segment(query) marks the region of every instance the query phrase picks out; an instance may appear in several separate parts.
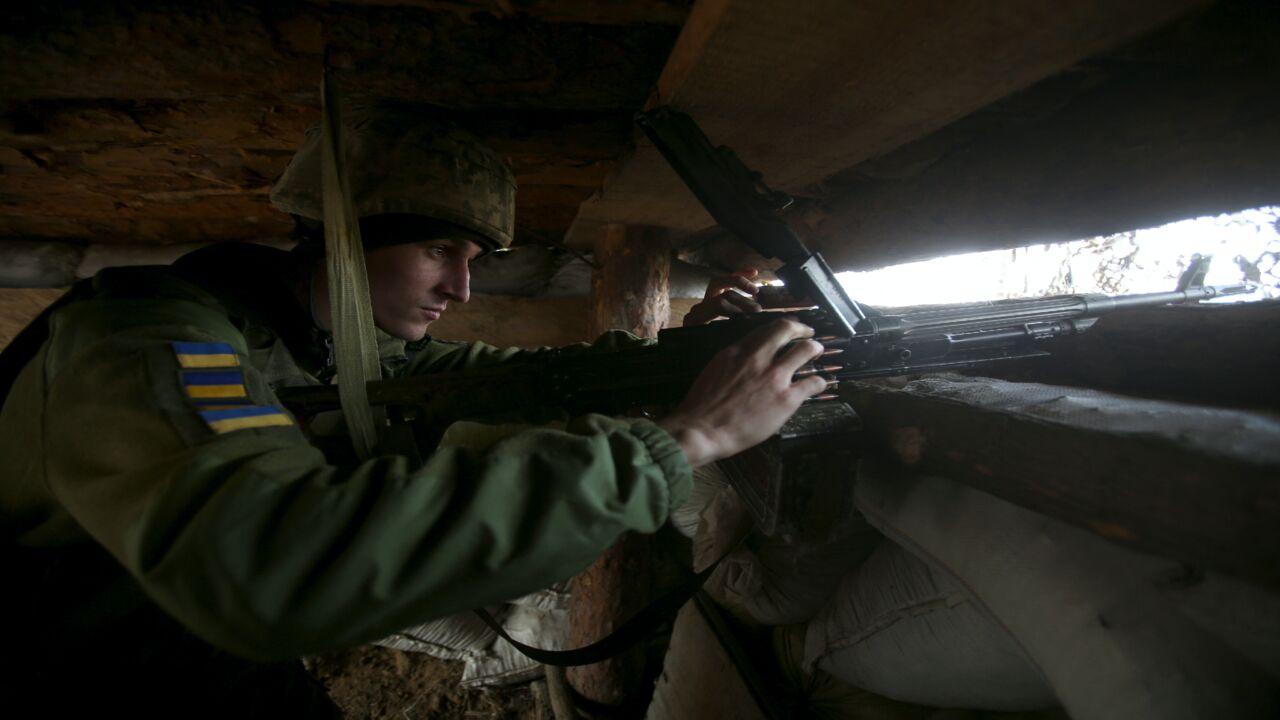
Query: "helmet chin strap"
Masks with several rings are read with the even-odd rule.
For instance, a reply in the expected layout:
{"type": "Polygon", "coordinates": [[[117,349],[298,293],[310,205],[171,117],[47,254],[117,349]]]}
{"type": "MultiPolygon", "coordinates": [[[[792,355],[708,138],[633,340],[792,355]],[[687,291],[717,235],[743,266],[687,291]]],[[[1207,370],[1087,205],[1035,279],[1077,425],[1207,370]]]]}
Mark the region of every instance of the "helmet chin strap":
{"type": "Polygon", "coordinates": [[[379,428],[386,424],[383,412],[369,406],[366,383],[382,379],[371,306],[368,279],[358,222],[351,204],[342,137],[340,98],[333,73],[326,67],[321,88],[322,114],[322,147],[321,168],[326,258],[330,311],[340,401],[355,451],[361,459],[370,458],[378,444],[379,428]]]}

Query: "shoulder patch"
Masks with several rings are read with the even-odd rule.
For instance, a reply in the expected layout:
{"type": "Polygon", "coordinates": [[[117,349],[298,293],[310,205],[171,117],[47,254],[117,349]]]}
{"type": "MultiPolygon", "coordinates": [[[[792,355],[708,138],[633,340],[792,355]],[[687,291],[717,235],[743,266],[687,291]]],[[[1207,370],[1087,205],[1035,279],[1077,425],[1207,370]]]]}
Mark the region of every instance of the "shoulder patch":
{"type": "Polygon", "coordinates": [[[185,394],[198,406],[251,404],[244,382],[244,376],[239,368],[227,370],[181,370],[181,378],[185,394]]]}
{"type": "Polygon", "coordinates": [[[199,414],[214,432],[221,434],[243,429],[285,426],[290,426],[294,424],[290,416],[278,408],[266,406],[250,406],[246,407],[200,410],[199,414]]]}
{"type": "Polygon", "coordinates": [[[154,402],[169,419],[181,437],[190,445],[206,442],[211,435],[220,435],[242,430],[254,431],[287,428],[298,430],[298,425],[289,413],[277,405],[276,399],[255,368],[237,354],[233,345],[225,342],[168,342],[150,348],[146,356],[154,402]]]}
{"type": "Polygon", "coordinates": [[[209,342],[172,342],[172,347],[181,368],[221,368],[236,367],[240,365],[239,359],[233,347],[229,343],[209,342]]]}

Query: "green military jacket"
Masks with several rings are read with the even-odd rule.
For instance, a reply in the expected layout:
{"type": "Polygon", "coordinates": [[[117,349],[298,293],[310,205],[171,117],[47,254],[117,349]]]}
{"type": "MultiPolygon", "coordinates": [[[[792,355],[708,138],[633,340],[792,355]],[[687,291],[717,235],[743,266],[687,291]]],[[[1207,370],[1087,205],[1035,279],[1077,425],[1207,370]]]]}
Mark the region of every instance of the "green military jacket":
{"type": "MultiPolygon", "coordinates": [[[[48,316],[48,338],[16,377],[0,415],[0,453],[8,467],[0,491],[3,528],[10,540],[32,548],[97,542],[119,561],[154,602],[210,643],[255,659],[291,657],[368,641],[422,621],[509,599],[574,575],[625,530],[656,531],[689,492],[691,470],[676,441],[649,421],[589,415],[573,419],[562,428],[495,433],[493,442],[441,446],[419,466],[394,454],[342,465],[332,464],[272,392],[281,385],[320,382],[327,372],[325,339],[282,287],[283,252],[243,248],[162,268],[107,270],[48,316]],[[245,267],[269,270],[245,279],[245,267]]],[[[405,356],[403,344],[385,343],[387,373],[427,373],[500,363],[539,352],[429,341],[405,356]]]]}

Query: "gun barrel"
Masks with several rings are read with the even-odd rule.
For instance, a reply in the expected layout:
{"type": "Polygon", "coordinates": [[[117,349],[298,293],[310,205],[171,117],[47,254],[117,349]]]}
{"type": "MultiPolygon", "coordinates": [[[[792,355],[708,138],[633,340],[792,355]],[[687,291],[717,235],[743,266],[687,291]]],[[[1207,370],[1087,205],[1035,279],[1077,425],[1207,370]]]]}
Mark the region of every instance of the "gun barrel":
{"type": "Polygon", "coordinates": [[[1157,305],[1190,303],[1219,297],[1251,292],[1254,288],[1248,283],[1230,286],[1197,286],[1175,291],[1119,296],[1097,296],[1101,300],[1095,299],[1091,301],[1090,311],[1099,314],[1116,310],[1137,307],[1145,307],[1157,305]]]}
{"type": "Polygon", "coordinates": [[[905,337],[935,332],[962,333],[994,328],[1003,324],[1020,325],[1084,318],[1095,318],[1113,311],[1130,308],[1187,303],[1250,291],[1247,285],[1232,286],[1204,286],[1175,291],[1118,296],[1095,294],[1067,295],[1028,299],[1016,299],[926,308],[875,320],[881,327],[901,332],[905,337]]]}

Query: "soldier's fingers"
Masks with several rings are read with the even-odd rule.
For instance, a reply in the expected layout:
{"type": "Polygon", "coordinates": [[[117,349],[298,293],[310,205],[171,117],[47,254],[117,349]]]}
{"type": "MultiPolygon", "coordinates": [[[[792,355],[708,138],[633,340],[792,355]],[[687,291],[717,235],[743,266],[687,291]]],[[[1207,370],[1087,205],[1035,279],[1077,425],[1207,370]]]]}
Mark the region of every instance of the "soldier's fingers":
{"type": "Polygon", "coordinates": [[[722,294],[731,289],[739,290],[749,295],[755,295],[758,291],[758,287],[750,280],[758,274],[757,269],[738,272],[730,275],[718,276],[711,279],[704,294],[704,299],[711,299],[722,294]]]}
{"type": "Polygon", "coordinates": [[[732,293],[727,293],[715,299],[716,311],[719,316],[729,316],[743,313],[731,298],[732,293]]]}
{"type": "Polygon", "coordinates": [[[813,337],[814,329],[791,318],[782,318],[761,327],[755,330],[744,338],[741,344],[742,349],[749,353],[758,353],[772,363],[774,357],[784,346],[793,341],[813,337]]]}
{"type": "Polygon", "coordinates": [[[752,280],[758,273],[753,270],[748,276],[740,273],[732,276],[733,283],[731,287],[753,296],[759,292],[759,287],[752,280]]]}
{"type": "Polygon", "coordinates": [[[763,309],[760,305],[752,299],[736,292],[727,292],[721,296],[722,307],[726,314],[757,313],[763,309]]]}
{"type": "Polygon", "coordinates": [[[704,299],[710,299],[726,293],[730,289],[738,288],[743,279],[737,275],[725,275],[712,278],[708,283],[707,289],[704,295],[704,299]]]}
{"type": "Polygon", "coordinates": [[[765,308],[794,308],[811,306],[812,303],[801,301],[791,295],[784,287],[776,286],[763,286],[756,296],[756,300],[765,308]]]}
{"type": "Polygon", "coordinates": [[[708,283],[704,296],[704,300],[709,300],[717,297],[721,295],[730,287],[735,283],[730,276],[722,276],[711,279],[708,283]]]}
{"type": "Polygon", "coordinates": [[[780,372],[785,372],[789,378],[804,365],[820,355],[825,349],[823,345],[811,339],[804,339],[796,342],[784,351],[776,360],[775,365],[780,372]]]}
{"type": "Polygon", "coordinates": [[[791,391],[804,398],[812,397],[822,393],[828,386],[827,381],[818,376],[810,376],[801,379],[793,383],[791,391]]]}

